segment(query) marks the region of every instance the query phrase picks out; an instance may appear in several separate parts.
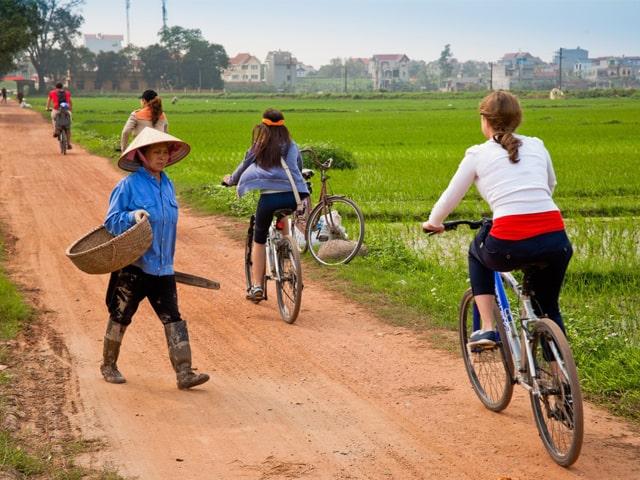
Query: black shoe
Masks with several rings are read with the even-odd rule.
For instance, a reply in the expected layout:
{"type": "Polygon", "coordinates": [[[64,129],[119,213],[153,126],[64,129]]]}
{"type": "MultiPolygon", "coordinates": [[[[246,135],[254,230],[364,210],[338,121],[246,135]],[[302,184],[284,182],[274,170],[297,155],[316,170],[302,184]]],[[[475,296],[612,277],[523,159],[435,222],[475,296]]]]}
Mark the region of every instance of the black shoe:
{"type": "Polygon", "coordinates": [[[67,150],[71,150],[73,148],[71,144],[67,144],[67,150]]]}

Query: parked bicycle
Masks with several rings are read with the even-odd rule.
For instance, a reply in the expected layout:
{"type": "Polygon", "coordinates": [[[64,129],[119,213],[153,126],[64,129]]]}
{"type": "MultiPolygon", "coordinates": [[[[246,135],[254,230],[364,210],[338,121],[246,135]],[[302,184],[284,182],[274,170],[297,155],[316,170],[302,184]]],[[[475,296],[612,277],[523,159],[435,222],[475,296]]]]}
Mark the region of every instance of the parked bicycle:
{"type": "MultiPolygon", "coordinates": [[[[546,449],[555,462],[565,467],[574,463],[579,456],[583,439],[583,406],[580,385],[571,349],[564,334],[555,322],[545,317],[537,317],[533,310],[531,293],[525,280],[521,286],[511,273],[495,272],[495,290],[496,300],[495,313],[497,342],[491,346],[468,346],[468,340],[472,332],[480,329],[481,322],[471,289],[466,290],[461,300],[459,316],[459,339],[466,369],[474,391],[486,408],[498,412],[506,408],[512,398],[513,384],[519,384],[528,391],[537,428],[546,449]],[[508,290],[519,305],[519,322],[514,320],[507,295],[508,290]]],[[[478,221],[465,220],[444,222],[445,231],[455,229],[460,225],[466,225],[473,229],[477,229],[490,220],[485,219],[478,221]]]]}
{"type": "MultiPolygon", "coordinates": [[[[269,230],[266,242],[266,262],[265,275],[262,280],[263,296],[254,303],[268,300],[268,293],[267,284],[269,280],[274,280],[279,311],[282,319],[287,323],[292,324],[297,318],[301,307],[303,284],[301,263],[299,251],[291,237],[283,233],[287,216],[292,214],[292,210],[278,210],[273,213],[275,218],[269,230]]],[[[253,280],[252,255],[254,240],[255,215],[251,215],[245,243],[245,266],[246,290],[248,294],[254,284],[258,283],[253,280]]],[[[223,182],[224,187],[230,186],[223,182]]]]}
{"type": "MultiPolygon", "coordinates": [[[[308,249],[315,260],[324,265],[335,265],[348,263],[357,255],[361,248],[364,240],[364,217],[361,210],[355,202],[346,196],[328,194],[328,178],[327,171],[331,168],[333,161],[332,157],[322,163],[315,151],[309,148],[301,150],[301,154],[307,154],[320,171],[321,177],[321,187],[318,202],[313,209],[310,196],[303,200],[305,207],[302,213],[294,215],[292,219],[292,235],[298,239],[297,244],[300,253],[304,253],[308,249]]],[[[303,169],[302,173],[311,192],[311,179],[315,172],[310,169],[303,169]]]]}

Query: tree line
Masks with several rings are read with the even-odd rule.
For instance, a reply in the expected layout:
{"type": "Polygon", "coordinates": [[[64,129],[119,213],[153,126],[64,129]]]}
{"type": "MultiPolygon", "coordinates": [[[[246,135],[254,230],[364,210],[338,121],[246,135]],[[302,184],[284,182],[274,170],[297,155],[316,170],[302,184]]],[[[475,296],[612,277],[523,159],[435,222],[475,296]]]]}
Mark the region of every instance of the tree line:
{"type": "Polygon", "coordinates": [[[76,46],[74,41],[79,35],[84,19],[77,11],[85,0],[0,0],[0,76],[16,67],[16,61],[26,54],[38,75],[40,92],[46,90],[45,78],[58,79],[66,77],[69,72],[73,78],[84,72],[95,72],[97,88],[109,81],[117,89],[122,78],[133,72],[140,72],[147,84],[159,88],[223,88],[221,72],[228,66],[228,57],[223,45],[207,42],[200,29],[188,29],[178,26],[163,28],[158,34],[158,42],[145,48],[129,45],[117,52],[102,52],[95,54],[83,46],[76,46]]]}

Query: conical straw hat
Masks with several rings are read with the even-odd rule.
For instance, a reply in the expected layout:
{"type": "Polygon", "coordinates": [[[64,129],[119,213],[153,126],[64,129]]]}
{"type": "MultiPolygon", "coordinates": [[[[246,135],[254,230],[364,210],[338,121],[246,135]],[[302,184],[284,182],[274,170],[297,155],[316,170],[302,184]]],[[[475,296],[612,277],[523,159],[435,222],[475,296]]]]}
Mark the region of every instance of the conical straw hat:
{"type": "Polygon", "coordinates": [[[135,138],[121,156],[118,162],[118,166],[125,171],[135,172],[143,165],[137,156],[137,150],[146,146],[158,143],[169,143],[170,158],[167,166],[173,165],[185,157],[190,151],[190,146],[181,140],[168,134],[150,127],[145,127],[135,138]]]}

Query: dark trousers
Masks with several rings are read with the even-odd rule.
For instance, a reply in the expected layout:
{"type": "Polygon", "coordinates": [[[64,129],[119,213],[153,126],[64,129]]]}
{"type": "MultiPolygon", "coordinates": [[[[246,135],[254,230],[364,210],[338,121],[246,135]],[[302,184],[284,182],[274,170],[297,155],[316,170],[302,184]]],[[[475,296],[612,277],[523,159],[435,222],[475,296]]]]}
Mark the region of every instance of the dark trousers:
{"type": "Polygon", "coordinates": [[[535,312],[538,316],[547,316],[553,320],[565,331],[558,301],[562,284],[573,250],[565,231],[547,233],[526,239],[514,241],[498,239],[488,234],[489,226],[479,232],[469,248],[469,272],[471,285],[474,295],[493,294],[495,286],[494,271],[507,272],[518,269],[524,271],[524,288],[531,296],[535,312]]]}
{"type": "Polygon", "coordinates": [[[111,321],[127,326],[131,323],[133,315],[137,312],[140,302],[147,297],[153,309],[164,325],[182,320],[178,309],[176,284],[174,275],[160,276],[149,275],[136,266],[130,265],[120,270],[112,273],[110,279],[106,296],[106,303],[110,316],[111,321]]]}
{"type": "MultiPolygon", "coordinates": [[[[262,194],[259,199],[256,212],[254,235],[254,241],[259,244],[265,244],[270,226],[273,219],[273,215],[276,210],[290,209],[294,211],[297,207],[296,200],[293,192],[278,192],[280,193],[262,194]]],[[[309,195],[301,192],[300,197],[305,198],[309,195]]]]}

